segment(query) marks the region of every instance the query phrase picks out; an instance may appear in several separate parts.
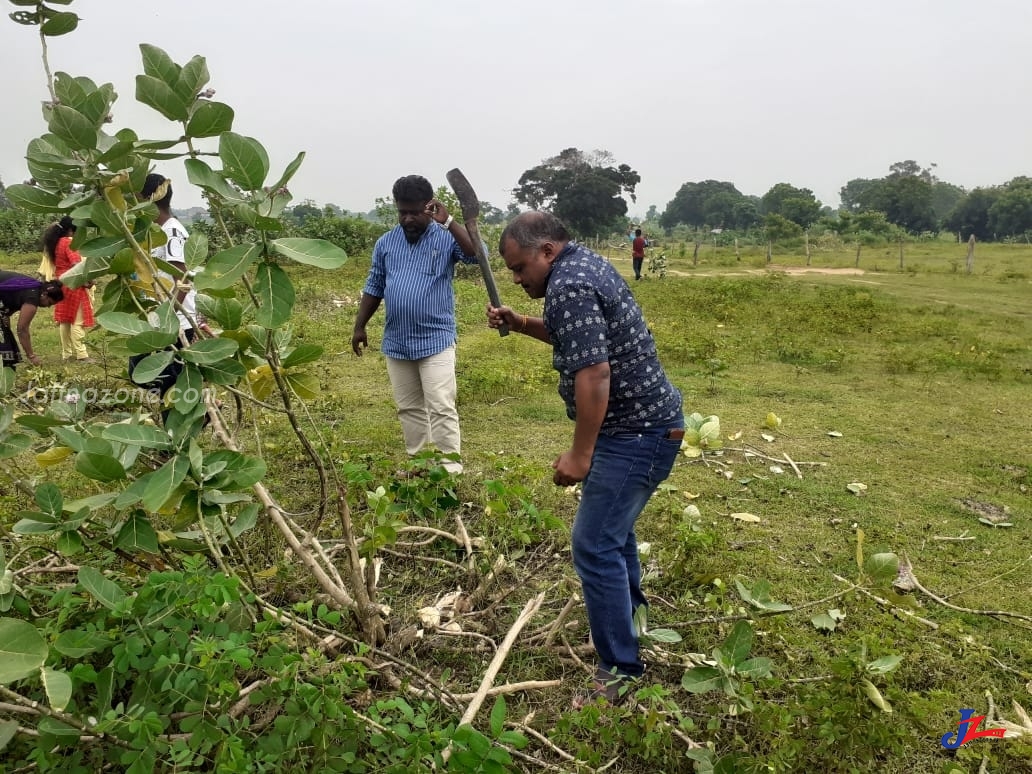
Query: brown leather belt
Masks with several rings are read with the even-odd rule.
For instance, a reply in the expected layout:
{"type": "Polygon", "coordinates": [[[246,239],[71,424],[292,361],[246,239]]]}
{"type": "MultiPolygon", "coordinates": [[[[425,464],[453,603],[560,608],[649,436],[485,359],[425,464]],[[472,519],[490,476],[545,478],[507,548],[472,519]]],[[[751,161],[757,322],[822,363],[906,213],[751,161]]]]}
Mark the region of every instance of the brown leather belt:
{"type": "Polygon", "coordinates": [[[683,440],[684,436],[684,428],[672,428],[667,431],[664,438],[671,440],[683,440]]]}

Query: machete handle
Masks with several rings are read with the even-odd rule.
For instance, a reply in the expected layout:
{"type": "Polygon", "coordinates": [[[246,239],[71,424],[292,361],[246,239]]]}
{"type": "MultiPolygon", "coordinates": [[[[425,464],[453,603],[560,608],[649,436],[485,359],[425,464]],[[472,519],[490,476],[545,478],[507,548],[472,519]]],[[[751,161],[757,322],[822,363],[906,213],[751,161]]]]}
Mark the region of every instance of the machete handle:
{"type": "MultiPolygon", "coordinates": [[[[491,303],[495,308],[502,307],[491,267],[480,236],[477,221],[480,210],[479,200],[473,188],[461,170],[455,168],[446,173],[446,177],[460,204],[465,226],[475,248],[475,252],[491,303]]],[[[506,336],[509,332],[508,326],[503,323],[498,328],[499,336],[506,336]]]]}
{"type": "MultiPolygon", "coordinates": [[[[493,273],[488,257],[483,248],[483,243],[479,233],[479,229],[475,217],[465,221],[465,227],[475,247],[475,252],[485,284],[491,304],[497,308],[502,306],[493,273]]],[[[501,323],[497,329],[501,337],[509,334],[509,329],[506,323],[501,323]]]]}

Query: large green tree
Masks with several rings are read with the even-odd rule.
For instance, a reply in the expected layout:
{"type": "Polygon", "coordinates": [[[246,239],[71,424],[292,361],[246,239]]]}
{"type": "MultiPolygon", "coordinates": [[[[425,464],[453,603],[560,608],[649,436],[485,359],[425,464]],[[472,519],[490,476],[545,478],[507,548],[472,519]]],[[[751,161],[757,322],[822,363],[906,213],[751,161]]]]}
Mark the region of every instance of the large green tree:
{"type": "Polygon", "coordinates": [[[6,195],[6,190],[4,185],[2,179],[0,179],[0,210],[10,209],[12,205],[11,204],[6,195]]]}
{"type": "Polygon", "coordinates": [[[975,188],[956,204],[952,211],[945,218],[943,224],[945,228],[954,233],[960,234],[962,240],[966,240],[973,234],[979,242],[993,239],[993,232],[990,226],[990,219],[989,212],[1001,194],[1001,189],[996,187],[989,188],[975,188]]]}
{"type": "Polygon", "coordinates": [[[1018,236],[1032,232],[1032,177],[1018,177],[1006,184],[1003,191],[989,209],[989,226],[996,238],[1018,236]]]}
{"type": "Polygon", "coordinates": [[[755,203],[739,191],[732,182],[712,180],[686,182],[681,186],[660,217],[660,223],[663,228],[670,229],[680,224],[697,228],[705,226],[732,228],[747,228],[759,221],[755,203]]]}
{"type": "Polygon", "coordinates": [[[804,230],[818,220],[821,214],[821,203],[816,198],[812,190],[805,188],[799,188],[787,183],[777,183],[761,199],[762,210],[765,215],[776,214],[795,223],[804,230]]]}
{"type": "Polygon", "coordinates": [[[882,212],[888,221],[912,233],[938,230],[941,215],[937,217],[937,206],[944,208],[948,206],[948,199],[955,195],[956,187],[941,183],[935,176],[932,167],[922,168],[917,161],[905,160],[890,165],[888,176],[877,179],[855,179],[848,182],[841,190],[840,195],[844,210],[855,213],[873,211],[882,212]],[[947,187],[937,191],[936,187],[941,184],[947,187]]]}
{"type": "Polygon", "coordinates": [[[576,148],[567,148],[559,154],[524,172],[512,194],[517,201],[533,209],[549,209],[578,235],[609,233],[623,229],[628,206],[624,194],[635,202],[635,187],[640,181],[640,175],[627,164],[617,164],[608,151],[584,152],[576,148]]]}

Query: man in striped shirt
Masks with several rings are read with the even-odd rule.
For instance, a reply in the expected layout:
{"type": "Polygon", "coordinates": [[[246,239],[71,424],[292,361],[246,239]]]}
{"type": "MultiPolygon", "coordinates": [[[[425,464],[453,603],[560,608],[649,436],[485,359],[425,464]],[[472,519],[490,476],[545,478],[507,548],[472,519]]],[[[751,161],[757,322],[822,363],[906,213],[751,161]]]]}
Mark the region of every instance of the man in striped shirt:
{"type": "MultiPolygon", "coordinates": [[[[465,228],[455,221],[441,202],[434,198],[433,186],[422,176],[410,175],[396,180],[392,191],[400,223],[375,243],[370,272],[364,287],[352,338],[352,349],[359,357],[368,345],[366,325],[383,300],[386,304],[386,317],[381,350],[387,359],[387,368],[408,454],[412,455],[431,445],[444,454],[461,454],[458,413],[456,407],[455,349],[456,339],[455,301],[452,283],[455,262],[476,263],[475,248],[465,228]]],[[[461,462],[445,459],[443,466],[452,473],[462,472],[461,462]]]]}

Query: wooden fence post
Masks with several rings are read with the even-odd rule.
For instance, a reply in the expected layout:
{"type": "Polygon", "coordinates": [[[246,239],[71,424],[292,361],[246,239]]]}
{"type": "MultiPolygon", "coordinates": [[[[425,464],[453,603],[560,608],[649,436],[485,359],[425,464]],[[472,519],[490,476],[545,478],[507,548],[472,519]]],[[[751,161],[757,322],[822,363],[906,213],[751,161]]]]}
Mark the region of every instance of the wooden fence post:
{"type": "Polygon", "coordinates": [[[736,260],[739,261],[741,260],[739,246],[739,242],[738,238],[735,238],[735,248],[736,260]]]}
{"type": "Polygon", "coordinates": [[[856,250],[855,267],[859,267],[860,258],[862,246],[860,240],[859,242],[859,238],[856,243],[856,250]]]}
{"type": "Polygon", "coordinates": [[[769,264],[772,260],[772,250],[773,240],[768,240],[767,247],[766,258],[766,262],[769,264]]]}
{"type": "Polygon", "coordinates": [[[975,247],[976,239],[974,234],[972,232],[968,244],[968,250],[966,258],[966,273],[971,274],[973,270],[975,247]]]}
{"type": "Polygon", "coordinates": [[[809,229],[804,230],[805,242],[806,266],[811,266],[811,254],[809,238],[809,229]]]}
{"type": "Polygon", "coordinates": [[[899,242],[899,266],[900,270],[904,270],[904,237],[900,235],[899,242]]]}

